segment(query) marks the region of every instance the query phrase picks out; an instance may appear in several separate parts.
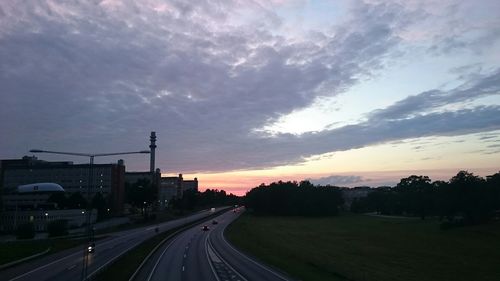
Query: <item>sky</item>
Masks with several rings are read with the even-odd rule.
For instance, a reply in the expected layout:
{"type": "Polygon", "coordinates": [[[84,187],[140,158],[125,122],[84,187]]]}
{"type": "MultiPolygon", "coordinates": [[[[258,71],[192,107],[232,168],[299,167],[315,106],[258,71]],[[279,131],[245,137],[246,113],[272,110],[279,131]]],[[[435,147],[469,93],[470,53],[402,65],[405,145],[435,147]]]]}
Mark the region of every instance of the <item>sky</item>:
{"type": "MultiPolygon", "coordinates": [[[[158,136],[156,166],[166,175],[183,173],[185,178],[198,177],[202,188],[221,188],[239,195],[260,184],[280,180],[309,180],[316,184],[348,186],[393,185],[410,174],[427,175],[434,180],[447,180],[462,169],[484,176],[500,171],[500,2],[495,0],[467,1],[396,0],[332,1],[285,0],[185,1],[143,0],[8,1],[0,1],[0,159],[20,158],[33,149],[94,153],[136,151],[148,148],[150,130],[158,136]]],[[[128,171],[149,170],[149,160],[146,155],[123,156],[128,171]]],[[[85,162],[89,160],[58,155],[39,154],[40,159],[85,162]]],[[[97,163],[117,162],[117,157],[96,158],[97,163]]]]}

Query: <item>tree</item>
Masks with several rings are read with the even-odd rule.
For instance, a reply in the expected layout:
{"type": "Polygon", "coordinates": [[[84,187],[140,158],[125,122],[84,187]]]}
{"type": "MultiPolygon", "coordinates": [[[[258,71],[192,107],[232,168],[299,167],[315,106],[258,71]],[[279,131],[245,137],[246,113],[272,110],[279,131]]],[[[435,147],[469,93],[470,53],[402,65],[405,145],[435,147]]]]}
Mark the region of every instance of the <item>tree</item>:
{"type": "Polygon", "coordinates": [[[53,220],[55,221],[50,221],[47,225],[47,229],[49,237],[51,237],[67,235],[68,233],[67,228],[68,230],[68,221],[66,220],[53,220]]]}
{"type": "Polygon", "coordinates": [[[103,218],[107,215],[107,210],[109,207],[107,201],[102,194],[102,193],[98,192],[100,193],[96,193],[92,200],[92,207],[97,210],[97,220],[101,220],[103,218]]]}
{"type": "Polygon", "coordinates": [[[500,210],[500,172],[494,174],[493,175],[487,176],[486,183],[488,191],[488,196],[492,201],[492,208],[495,210],[500,210]]]}
{"type": "Polygon", "coordinates": [[[395,188],[396,191],[400,193],[404,208],[406,212],[411,214],[418,215],[423,219],[432,211],[431,209],[433,206],[432,194],[433,190],[430,178],[426,176],[411,175],[410,177],[404,178],[400,181],[395,188]]]}
{"type": "Polygon", "coordinates": [[[488,219],[491,215],[492,210],[491,201],[489,200],[484,179],[466,171],[460,171],[457,175],[450,179],[450,184],[452,196],[452,205],[456,211],[464,216],[465,223],[470,224],[475,224],[488,219]]]}
{"type": "Polygon", "coordinates": [[[55,204],[57,209],[64,209],[68,207],[68,199],[65,194],[66,193],[61,192],[57,192],[51,194],[48,200],[48,202],[51,202],[55,204]]]}
{"type": "Polygon", "coordinates": [[[16,235],[17,239],[30,239],[34,238],[35,234],[35,231],[34,224],[30,222],[28,223],[19,224],[16,230],[16,235]]]}
{"type": "Polygon", "coordinates": [[[126,194],[126,201],[132,205],[139,208],[143,208],[145,204],[147,205],[152,203],[156,200],[157,196],[157,192],[156,188],[152,186],[151,182],[147,179],[141,179],[133,184],[126,184],[125,188],[126,194]]]}
{"type": "Polygon", "coordinates": [[[427,215],[439,215],[441,220],[446,219],[443,223],[444,228],[487,222],[495,215],[495,210],[500,210],[500,172],[490,176],[486,180],[466,171],[460,171],[448,181],[436,181],[431,183],[429,177],[413,175],[403,179],[393,188],[389,187],[379,188],[372,192],[365,198],[355,200],[351,206],[352,212],[367,212],[376,211],[382,214],[399,215],[403,214],[420,216],[423,220],[427,215]]]}
{"type": "Polygon", "coordinates": [[[67,204],[68,208],[75,209],[79,209],[86,208],[87,206],[87,201],[82,195],[80,192],[75,192],[70,195],[67,201],[67,204]]]}
{"type": "Polygon", "coordinates": [[[245,197],[244,204],[258,214],[283,215],[323,216],[337,215],[339,207],[343,202],[342,196],[339,188],[330,186],[315,186],[306,180],[300,183],[290,181],[286,182],[279,181],[274,182],[267,186],[263,184],[247,192],[245,197]]]}

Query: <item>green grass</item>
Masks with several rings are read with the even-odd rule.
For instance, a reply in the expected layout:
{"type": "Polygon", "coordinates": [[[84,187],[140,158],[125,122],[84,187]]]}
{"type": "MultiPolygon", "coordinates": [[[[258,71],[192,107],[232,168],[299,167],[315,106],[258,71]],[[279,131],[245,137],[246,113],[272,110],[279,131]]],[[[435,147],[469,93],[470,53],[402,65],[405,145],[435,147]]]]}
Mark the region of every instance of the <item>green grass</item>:
{"type": "Polygon", "coordinates": [[[153,248],[165,238],[169,235],[175,231],[171,230],[160,234],[153,237],[140,244],[140,245],[131,250],[121,257],[114,263],[104,271],[98,274],[94,280],[98,281],[101,280],[128,280],[136,270],[139,265],[147,256],[153,248]]]}
{"type": "Polygon", "coordinates": [[[329,218],[277,217],[259,217],[248,214],[244,215],[228,227],[226,234],[229,240],[244,251],[280,269],[301,280],[356,280],[360,281],[383,280],[403,280],[407,281],[418,280],[458,280],[500,280],[500,223],[459,228],[443,231],[439,229],[439,223],[433,219],[429,221],[381,218],[358,215],[346,215],[329,218]]]}
{"type": "MultiPolygon", "coordinates": [[[[42,252],[50,247],[51,249],[48,254],[52,254],[57,252],[77,246],[88,240],[84,239],[75,239],[75,237],[61,237],[61,238],[34,240],[19,240],[7,242],[0,242],[0,265],[19,260],[42,252]]],[[[186,211],[181,214],[176,214],[169,212],[158,213],[156,219],[143,222],[130,223],[119,225],[96,231],[95,235],[100,235],[118,231],[133,229],[150,225],[154,225],[193,214],[199,209],[192,211],[186,211]]]]}
{"type": "Polygon", "coordinates": [[[203,209],[199,208],[194,210],[189,211],[185,211],[181,213],[170,211],[160,212],[156,213],[156,219],[147,220],[142,222],[142,215],[135,215],[137,220],[135,221],[97,230],[95,233],[98,234],[106,234],[111,232],[115,232],[133,229],[141,227],[154,225],[173,220],[189,216],[203,209]]]}
{"type": "Polygon", "coordinates": [[[43,252],[49,248],[51,248],[48,254],[55,253],[67,249],[75,247],[82,244],[82,242],[87,241],[84,239],[75,239],[60,238],[56,239],[27,240],[5,242],[0,243],[0,265],[8,263],[43,252]]]}
{"type": "MultiPolygon", "coordinates": [[[[165,232],[160,233],[148,239],[137,246],[120,257],[118,259],[105,269],[97,274],[93,280],[99,281],[110,280],[127,280],[131,277],[142,262],[153,249],[157,245],[168,236],[185,226],[180,226],[165,232]]],[[[188,224],[192,226],[204,220],[208,220],[224,212],[219,210],[219,211],[207,217],[199,219],[188,224]]]]}

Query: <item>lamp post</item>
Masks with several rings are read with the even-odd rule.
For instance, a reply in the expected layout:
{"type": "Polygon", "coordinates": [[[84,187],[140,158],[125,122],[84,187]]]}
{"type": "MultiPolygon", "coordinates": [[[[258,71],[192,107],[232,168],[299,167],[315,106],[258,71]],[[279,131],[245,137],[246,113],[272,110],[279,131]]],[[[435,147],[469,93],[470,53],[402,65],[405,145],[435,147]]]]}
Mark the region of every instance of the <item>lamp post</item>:
{"type": "MultiPolygon", "coordinates": [[[[92,239],[91,230],[92,230],[91,223],[91,190],[93,178],[93,172],[92,170],[94,162],[94,158],[97,157],[111,156],[133,154],[150,154],[149,150],[136,151],[132,152],[105,153],[94,154],[88,153],[64,152],[55,151],[51,151],[36,149],[31,149],[30,152],[33,153],[45,153],[52,154],[69,155],[76,156],[89,157],[89,171],[87,191],[87,206],[86,219],[87,231],[86,229],[88,243],[92,243],[92,239]]],[[[86,244],[84,248],[83,264],[82,271],[81,280],[87,280],[88,258],[88,250],[86,244]]]]}

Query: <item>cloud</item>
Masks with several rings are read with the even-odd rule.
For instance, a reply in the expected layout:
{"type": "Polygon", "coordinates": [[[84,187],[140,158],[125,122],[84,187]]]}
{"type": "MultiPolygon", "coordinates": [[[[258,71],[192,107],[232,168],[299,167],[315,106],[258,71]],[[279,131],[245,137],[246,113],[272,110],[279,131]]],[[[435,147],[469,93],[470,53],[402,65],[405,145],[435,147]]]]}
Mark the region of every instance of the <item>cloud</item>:
{"type": "Polygon", "coordinates": [[[480,77],[475,77],[475,79],[449,91],[444,91],[435,89],[424,92],[417,95],[407,97],[384,109],[377,110],[370,114],[370,118],[375,119],[398,119],[411,117],[416,114],[420,114],[462,102],[469,101],[485,96],[494,95],[500,95],[500,69],[496,69],[493,73],[480,77]]]}
{"type": "MultiPolygon", "coordinates": [[[[489,76],[480,77],[460,88],[448,91],[431,90],[398,102],[392,106],[372,113],[368,121],[330,130],[298,136],[283,134],[270,137],[254,132],[259,128],[283,115],[310,105],[319,97],[334,96],[344,92],[383,69],[402,43],[400,32],[418,20],[419,14],[398,3],[358,3],[350,10],[349,19],[324,31],[316,31],[310,37],[298,38],[278,32],[281,18],[269,7],[258,1],[200,1],[194,2],[149,0],[145,1],[74,1],[62,4],[51,1],[36,1],[18,5],[5,1],[0,4],[0,118],[4,120],[0,125],[0,156],[5,157],[21,157],[31,148],[97,152],[139,150],[146,147],[149,131],[158,131],[158,166],[165,170],[174,172],[218,171],[268,167],[298,162],[313,155],[422,136],[443,135],[457,135],[491,130],[499,127],[499,108],[495,106],[436,112],[423,111],[495,93],[498,88],[498,71],[489,76]]],[[[131,158],[130,169],[144,169],[144,158],[131,158]]]]}
{"type": "Polygon", "coordinates": [[[354,175],[348,176],[333,175],[331,176],[314,179],[307,179],[310,181],[314,184],[317,185],[326,185],[339,186],[343,186],[355,184],[357,183],[369,181],[360,176],[352,176],[354,175]]]}

